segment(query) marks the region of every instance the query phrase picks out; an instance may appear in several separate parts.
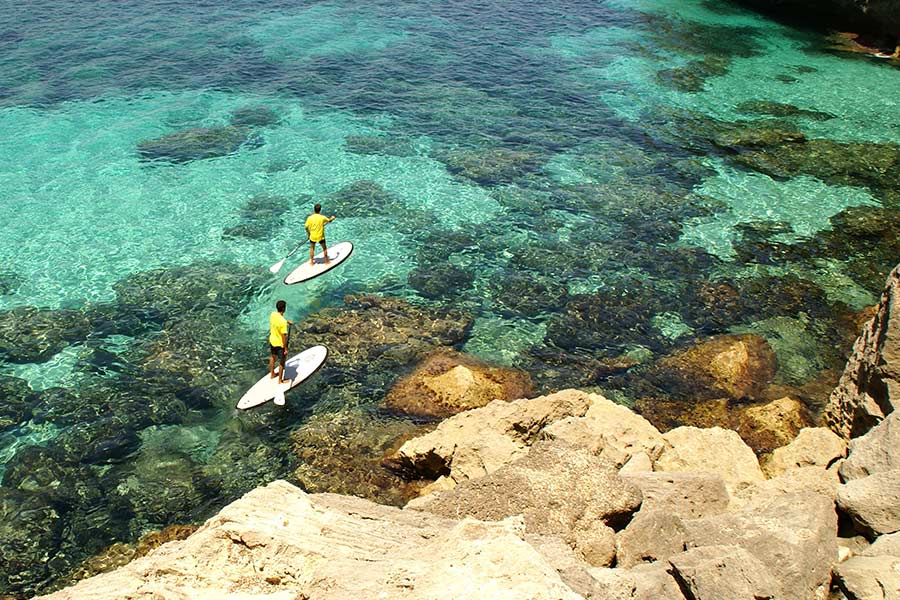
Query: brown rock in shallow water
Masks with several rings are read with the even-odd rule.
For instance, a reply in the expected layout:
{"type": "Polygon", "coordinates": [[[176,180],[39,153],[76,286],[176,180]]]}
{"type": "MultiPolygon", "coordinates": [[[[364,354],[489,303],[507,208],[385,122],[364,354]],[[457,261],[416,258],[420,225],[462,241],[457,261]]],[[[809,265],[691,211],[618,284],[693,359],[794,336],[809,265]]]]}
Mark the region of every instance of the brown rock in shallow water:
{"type": "Polygon", "coordinates": [[[515,369],[490,366],[471,357],[455,352],[443,350],[428,357],[413,373],[397,382],[389,392],[384,403],[385,407],[416,416],[446,417],[467,410],[484,406],[496,399],[507,400],[528,397],[532,392],[531,380],[527,373],[515,369]]]}
{"type": "Polygon", "coordinates": [[[661,376],[672,379],[685,387],[703,389],[734,399],[758,396],[764,387],[774,376],[776,367],[775,354],[765,339],[757,334],[715,336],[660,360],[654,370],[661,376]]]}
{"type": "Polygon", "coordinates": [[[770,452],[775,449],[791,442],[804,426],[812,424],[812,420],[808,416],[805,408],[802,403],[789,397],[784,397],[768,403],[743,408],[738,411],[738,423],[736,429],[743,440],[758,453],[770,452]]]}

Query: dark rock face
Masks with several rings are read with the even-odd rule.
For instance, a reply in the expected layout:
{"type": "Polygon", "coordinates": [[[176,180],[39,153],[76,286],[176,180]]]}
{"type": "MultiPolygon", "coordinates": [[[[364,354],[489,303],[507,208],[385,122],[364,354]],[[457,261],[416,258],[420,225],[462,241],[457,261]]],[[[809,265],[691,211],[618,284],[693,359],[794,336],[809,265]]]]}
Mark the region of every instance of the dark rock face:
{"type": "Polygon", "coordinates": [[[818,2],[814,0],[741,0],[741,2],[751,8],[778,15],[788,15],[802,18],[805,22],[817,23],[843,31],[854,29],[893,36],[895,40],[900,39],[900,3],[896,0],[864,0],[860,2],[852,2],[844,0],[830,0],[826,2],[818,2]]]}
{"type": "Polygon", "coordinates": [[[262,145],[262,139],[248,127],[232,125],[191,129],[140,142],[137,148],[139,154],[143,159],[165,161],[173,163],[186,163],[192,161],[225,156],[236,152],[244,146],[255,147],[262,145]]]}
{"type": "Polygon", "coordinates": [[[59,510],[38,494],[0,488],[0,538],[3,542],[0,552],[0,584],[6,590],[19,589],[26,593],[34,591],[33,584],[45,580],[51,573],[51,567],[47,562],[58,545],[63,525],[63,520],[59,510]]]}

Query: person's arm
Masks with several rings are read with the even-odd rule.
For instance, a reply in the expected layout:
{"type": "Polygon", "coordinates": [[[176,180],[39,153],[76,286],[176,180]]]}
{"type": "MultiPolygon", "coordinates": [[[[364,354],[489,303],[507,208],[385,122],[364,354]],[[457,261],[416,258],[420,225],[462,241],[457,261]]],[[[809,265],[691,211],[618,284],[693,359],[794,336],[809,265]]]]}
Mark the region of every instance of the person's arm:
{"type": "Polygon", "coordinates": [[[336,216],[335,217],[334,215],[329,218],[328,217],[328,222],[333,222],[331,221],[335,220],[336,216]]]}

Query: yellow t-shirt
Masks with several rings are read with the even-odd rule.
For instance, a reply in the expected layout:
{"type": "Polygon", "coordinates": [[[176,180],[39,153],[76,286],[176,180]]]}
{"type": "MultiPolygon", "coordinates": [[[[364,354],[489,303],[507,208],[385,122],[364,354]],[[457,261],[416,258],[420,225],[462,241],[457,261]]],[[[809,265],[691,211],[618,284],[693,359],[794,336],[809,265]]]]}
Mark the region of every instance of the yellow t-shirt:
{"type": "Polygon", "coordinates": [[[277,311],[273,311],[270,316],[270,334],[269,341],[271,346],[276,347],[283,347],[284,345],[282,335],[286,335],[288,330],[288,325],[287,321],[283,315],[277,311]]]}
{"type": "Polygon", "coordinates": [[[317,213],[312,213],[307,219],[305,223],[305,227],[309,233],[309,238],[310,242],[321,242],[324,238],[324,226],[327,221],[328,223],[328,218],[321,214],[317,213]]]}

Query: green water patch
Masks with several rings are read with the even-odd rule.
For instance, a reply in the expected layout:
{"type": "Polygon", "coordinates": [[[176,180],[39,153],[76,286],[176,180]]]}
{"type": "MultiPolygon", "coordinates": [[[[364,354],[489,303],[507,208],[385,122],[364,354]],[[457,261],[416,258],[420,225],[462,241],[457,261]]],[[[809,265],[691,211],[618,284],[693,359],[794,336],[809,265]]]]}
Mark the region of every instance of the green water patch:
{"type": "Polygon", "coordinates": [[[830,228],[830,218],[848,206],[878,206],[879,202],[863,189],[828,185],[811,177],[796,177],[786,181],[779,181],[762,174],[735,170],[720,163],[709,162],[718,172],[717,177],[706,180],[694,193],[699,196],[711,198],[723,203],[725,208],[711,217],[701,217],[687,221],[680,239],[681,243],[703,247],[709,252],[727,261],[734,257],[733,244],[736,238],[736,228],[739,224],[762,219],[789,224],[789,231],[777,235],[774,239],[791,243],[813,238],[821,231],[830,228]]]}
{"type": "Polygon", "coordinates": [[[325,3],[309,7],[294,14],[273,14],[247,30],[247,34],[262,46],[264,55],[272,61],[286,62],[348,54],[360,54],[383,49],[393,44],[401,43],[405,38],[403,22],[389,21],[373,15],[367,11],[345,7],[335,3],[325,3]]]}

